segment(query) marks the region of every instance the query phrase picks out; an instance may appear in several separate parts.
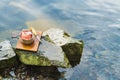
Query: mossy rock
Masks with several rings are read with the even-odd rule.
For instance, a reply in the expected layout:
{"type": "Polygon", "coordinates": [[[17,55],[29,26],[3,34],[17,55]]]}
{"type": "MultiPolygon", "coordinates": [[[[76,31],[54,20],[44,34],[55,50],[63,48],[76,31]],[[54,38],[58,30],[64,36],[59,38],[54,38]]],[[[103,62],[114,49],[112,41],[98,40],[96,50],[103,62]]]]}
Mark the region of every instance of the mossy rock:
{"type": "Polygon", "coordinates": [[[80,63],[80,60],[82,56],[83,48],[83,41],[80,41],[80,43],[77,42],[73,43],[68,43],[62,46],[61,46],[67,57],[70,63],[73,67],[80,63]]]}
{"type": "MultiPolygon", "coordinates": [[[[83,41],[77,40],[72,38],[68,33],[64,32],[65,31],[57,28],[53,28],[51,29],[50,29],[44,32],[43,33],[41,41],[39,48],[37,52],[32,52],[26,51],[15,49],[15,51],[21,62],[27,65],[45,66],[55,66],[64,67],[66,68],[73,67],[80,63],[81,55],[82,57],[83,45],[84,47],[83,41]]],[[[14,46],[17,44],[14,44],[15,41],[11,41],[13,42],[13,47],[15,48],[14,46]]]]}
{"type": "Polygon", "coordinates": [[[63,50],[70,63],[72,66],[73,67],[80,63],[80,60],[81,58],[84,45],[84,42],[82,40],[78,40],[71,37],[68,33],[64,32],[64,30],[56,28],[51,28],[53,29],[50,29],[42,34],[46,37],[46,40],[49,39],[47,40],[53,43],[58,46],[60,46],[63,50]]]}
{"type": "Polygon", "coordinates": [[[20,61],[25,64],[28,65],[44,66],[55,66],[67,68],[71,67],[71,66],[66,56],[61,47],[57,46],[54,44],[44,40],[43,38],[41,41],[40,48],[39,46],[38,52],[34,52],[19,50],[16,49],[15,52],[16,52],[18,56],[20,61]]]}

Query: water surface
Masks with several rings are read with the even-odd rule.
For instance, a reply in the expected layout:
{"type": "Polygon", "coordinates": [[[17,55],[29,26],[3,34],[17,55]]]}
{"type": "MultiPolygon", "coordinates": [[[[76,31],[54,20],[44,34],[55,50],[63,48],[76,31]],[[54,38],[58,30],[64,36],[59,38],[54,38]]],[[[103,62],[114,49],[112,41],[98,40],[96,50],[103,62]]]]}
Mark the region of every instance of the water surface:
{"type": "Polygon", "coordinates": [[[2,41],[9,38],[11,32],[16,30],[20,30],[27,27],[26,23],[29,23],[29,26],[33,26],[34,27],[38,30],[43,28],[43,26],[48,28],[51,27],[58,27],[64,29],[69,33],[75,38],[84,40],[85,43],[83,55],[81,61],[82,62],[75,67],[70,69],[63,69],[63,71],[66,71],[65,76],[68,80],[119,80],[120,78],[119,73],[120,75],[120,22],[120,15],[119,17],[120,11],[120,4],[119,6],[120,1],[118,0],[66,0],[59,0],[61,1],[55,0],[1,0],[0,3],[0,41],[2,41]],[[39,21],[37,22],[34,21],[39,21]],[[41,21],[40,23],[38,22],[41,21]]]}

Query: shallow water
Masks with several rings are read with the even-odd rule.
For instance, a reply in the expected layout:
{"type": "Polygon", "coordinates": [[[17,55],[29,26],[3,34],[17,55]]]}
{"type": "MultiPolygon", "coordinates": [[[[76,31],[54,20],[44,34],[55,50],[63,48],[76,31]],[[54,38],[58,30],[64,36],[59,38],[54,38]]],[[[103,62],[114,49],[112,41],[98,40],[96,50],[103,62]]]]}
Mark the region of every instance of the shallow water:
{"type": "Polygon", "coordinates": [[[119,73],[120,75],[120,54],[119,56],[120,48],[120,18],[119,14],[120,10],[120,0],[68,0],[59,0],[61,1],[55,0],[1,0],[0,3],[0,41],[7,39],[11,36],[11,32],[16,30],[20,30],[27,27],[26,23],[29,23],[41,20],[42,23],[37,23],[37,25],[33,24],[33,23],[28,25],[35,27],[38,31],[38,29],[42,29],[43,26],[48,28],[51,27],[56,27],[63,28],[75,38],[84,40],[85,43],[83,55],[81,61],[81,63],[75,67],[70,69],[60,69],[60,71],[66,71],[65,76],[68,80],[119,80],[120,78],[119,73]]]}

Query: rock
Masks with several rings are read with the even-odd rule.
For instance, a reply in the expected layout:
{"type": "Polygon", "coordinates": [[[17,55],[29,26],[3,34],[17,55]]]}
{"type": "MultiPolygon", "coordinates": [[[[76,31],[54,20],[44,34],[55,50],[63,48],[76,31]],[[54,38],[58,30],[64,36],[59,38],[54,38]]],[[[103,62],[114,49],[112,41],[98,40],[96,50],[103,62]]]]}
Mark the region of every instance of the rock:
{"type": "Polygon", "coordinates": [[[18,55],[21,62],[28,65],[44,66],[56,66],[65,67],[69,67],[72,65],[70,65],[68,60],[65,55],[65,54],[62,49],[61,47],[57,46],[54,44],[44,40],[43,38],[41,41],[41,43],[37,53],[27,51],[17,50],[16,51],[17,55],[18,55]]]}
{"type": "Polygon", "coordinates": [[[48,38],[47,41],[51,41],[52,42],[56,45],[61,46],[69,42],[70,38],[69,40],[70,36],[66,33],[65,34],[64,30],[56,28],[52,28],[48,30],[44,32],[43,31],[43,36],[47,37],[48,38]]]}
{"type": "Polygon", "coordinates": [[[84,44],[83,41],[78,40],[74,39],[71,37],[70,38],[70,34],[69,36],[65,31],[64,33],[64,30],[56,28],[51,28],[53,29],[50,29],[43,33],[43,36],[45,36],[47,40],[53,43],[58,46],[62,47],[62,48],[65,53],[65,54],[67,57],[69,61],[72,66],[77,66],[75,65],[79,64],[82,54],[84,44]]]}
{"type": "Polygon", "coordinates": [[[16,54],[14,52],[10,43],[10,41],[6,40],[0,43],[0,68],[2,68],[14,66],[14,65],[16,62],[16,54]]]}
{"type": "Polygon", "coordinates": [[[81,40],[80,42],[70,43],[68,43],[62,46],[63,51],[65,52],[68,59],[70,63],[73,67],[80,63],[81,56],[82,56],[83,47],[83,43],[81,40]],[[82,44],[81,45],[81,43],[82,43],[82,44]]]}
{"type": "Polygon", "coordinates": [[[75,65],[79,64],[82,54],[83,48],[83,42],[72,38],[63,30],[57,28],[54,28],[50,29],[44,32],[43,33],[40,45],[37,53],[33,52],[19,50],[15,49],[15,53],[16,52],[18,56],[20,61],[25,64],[28,65],[45,66],[56,66],[68,68],[72,66],[77,66],[75,65]]]}

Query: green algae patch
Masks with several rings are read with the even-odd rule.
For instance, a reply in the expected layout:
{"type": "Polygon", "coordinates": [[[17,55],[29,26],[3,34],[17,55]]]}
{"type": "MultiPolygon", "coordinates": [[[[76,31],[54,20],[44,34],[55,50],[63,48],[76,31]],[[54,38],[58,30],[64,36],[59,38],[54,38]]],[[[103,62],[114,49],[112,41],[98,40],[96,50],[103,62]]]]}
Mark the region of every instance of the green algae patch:
{"type": "Polygon", "coordinates": [[[83,42],[82,44],[78,43],[74,42],[76,43],[68,43],[62,46],[62,48],[66,55],[70,63],[73,67],[80,63],[80,60],[82,56],[83,48],[83,42]]]}
{"type": "Polygon", "coordinates": [[[57,28],[56,29],[54,28],[50,29],[48,31],[44,32],[44,36],[45,34],[48,38],[49,36],[48,41],[51,41],[58,46],[60,46],[65,54],[67,58],[69,61],[69,62],[71,65],[73,67],[80,63],[81,58],[83,50],[84,44],[85,43],[81,40],[78,40],[71,37],[68,33],[64,32],[65,31],[57,28]]]}
{"type": "Polygon", "coordinates": [[[57,28],[53,28],[51,29],[50,29],[46,31],[44,31],[41,39],[40,45],[37,52],[33,52],[27,51],[19,50],[14,47],[15,44],[14,43],[16,41],[12,41],[13,43],[14,44],[12,44],[16,53],[18,57],[21,62],[27,65],[44,66],[54,66],[68,68],[73,67],[80,63],[81,58],[83,50],[84,44],[82,40],[78,40],[71,37],[68,33],[64,32],[65,31],[57,28]]]}
{"type": "Polygon", "coordinates": [[[42,66],[50,66],[51,64],[51,63],[48,59],[44,57],[39,55],[35,55],[35,53],[23,51],[19,51],[15,52],[19,55],[19,58],[21,62],[27,65],[31,65],[42,66]]]}
{"type": "Polygon", "coordinates": [[[44,40],[43,38],[41,41],[40,48],[39,46],[38,52],[33,52],[27,51],[17,50],[16,48],[15,52],[16,52],[18,56],[20,61],[25,64],[28,65],[44,66],[55,66],[67,68],[71,67],[71,66],[68,59],[67,58],[61,47],[57,46],[54,44],[44,40]]]}

